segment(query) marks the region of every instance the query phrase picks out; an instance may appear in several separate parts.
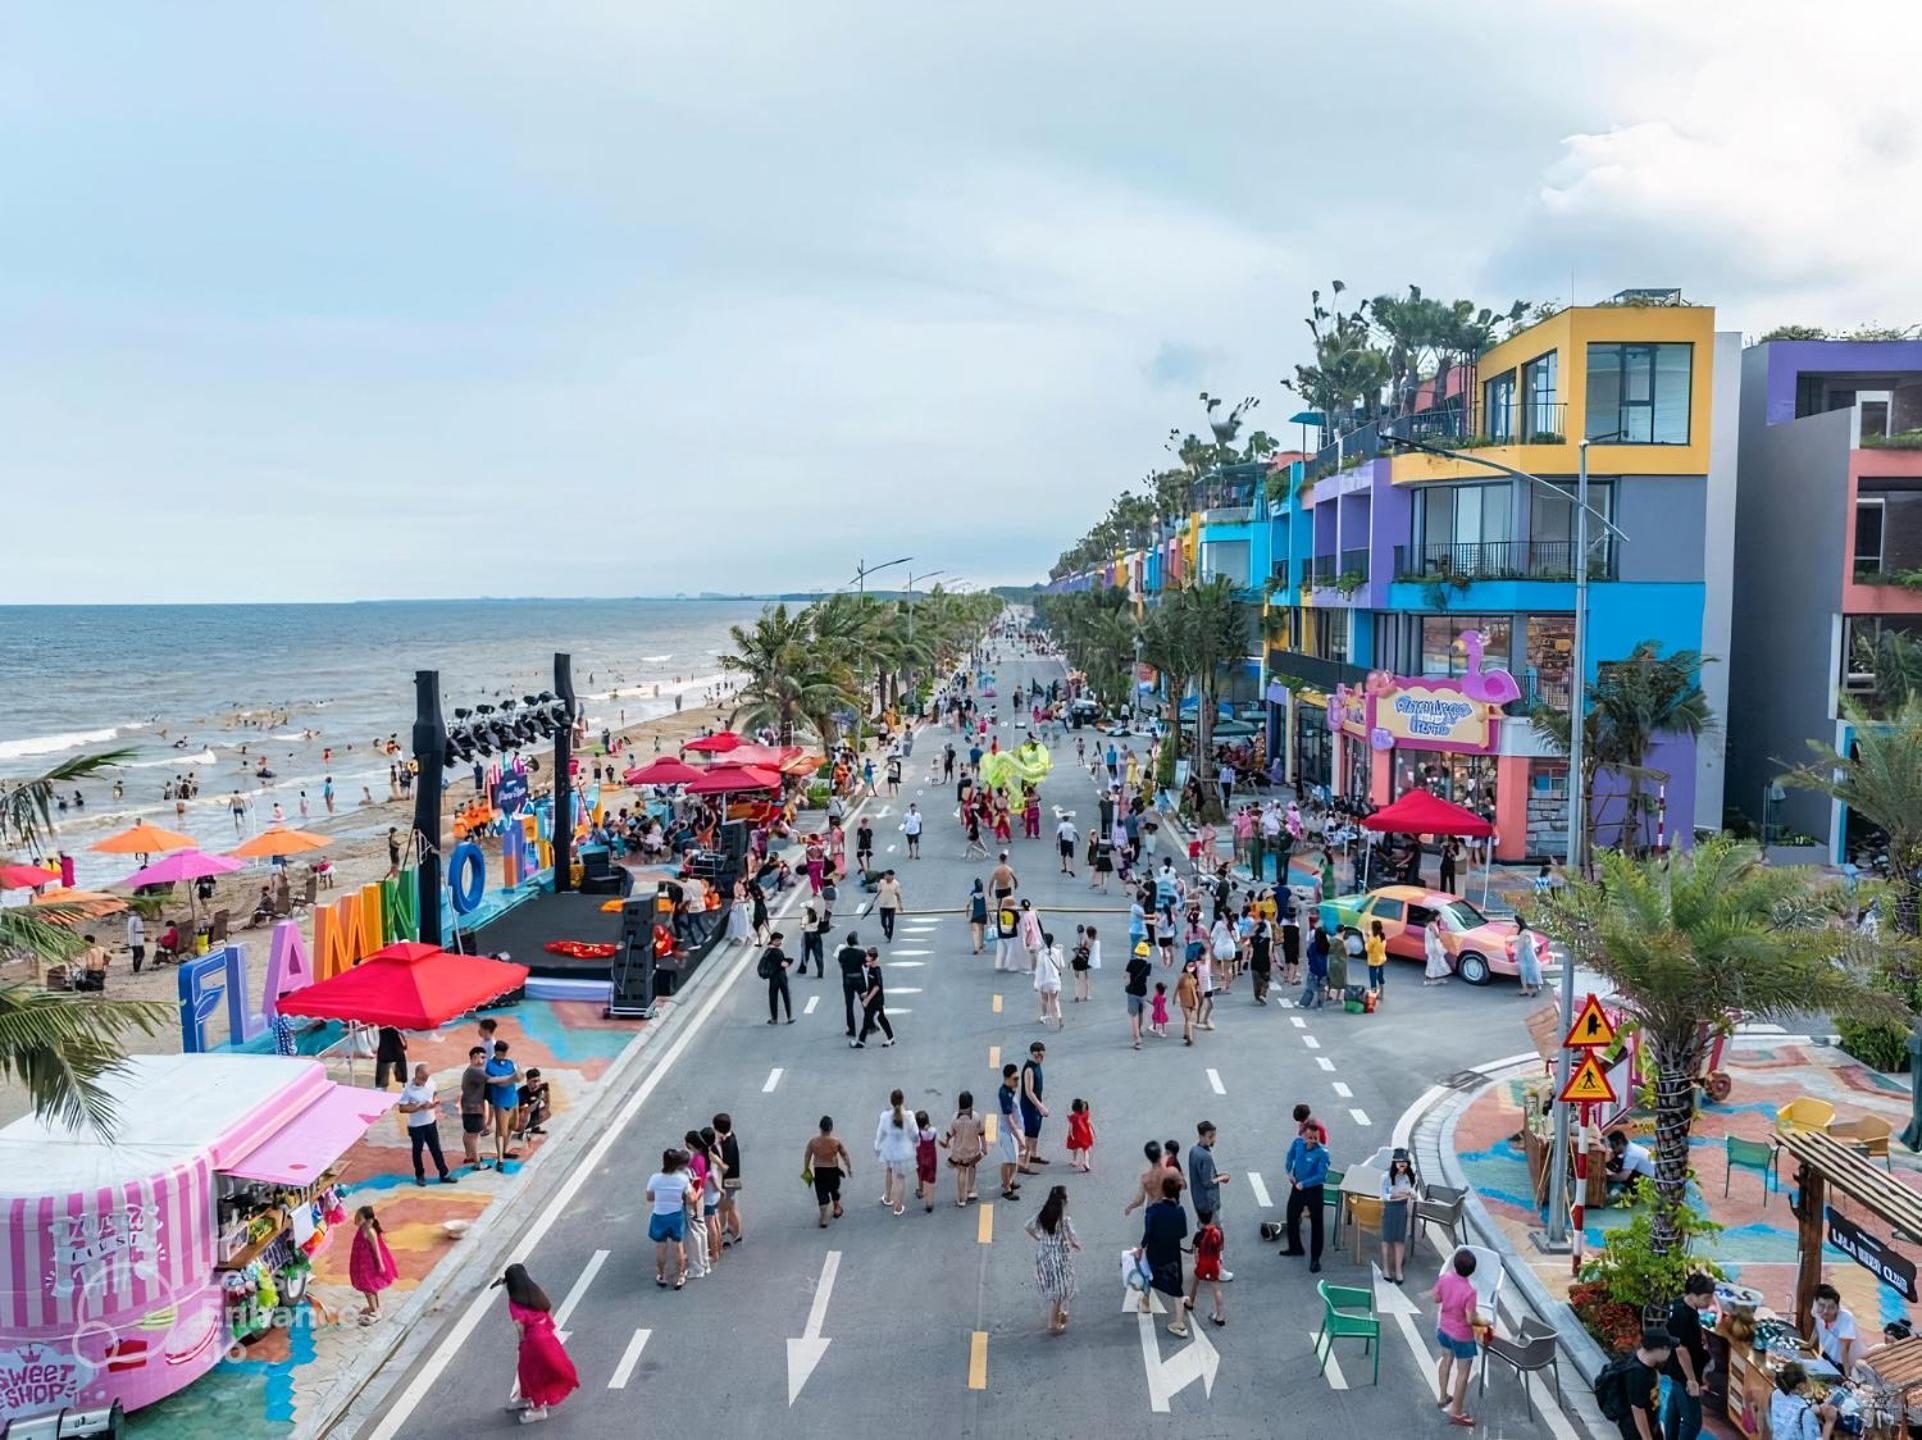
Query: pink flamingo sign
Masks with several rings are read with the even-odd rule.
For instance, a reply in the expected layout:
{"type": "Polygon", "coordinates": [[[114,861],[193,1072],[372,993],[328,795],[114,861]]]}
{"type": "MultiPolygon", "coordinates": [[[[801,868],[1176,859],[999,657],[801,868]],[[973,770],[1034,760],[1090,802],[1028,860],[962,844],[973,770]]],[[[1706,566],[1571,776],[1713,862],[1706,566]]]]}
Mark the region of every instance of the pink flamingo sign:
{"type": "Polygon", "coordinates": [[[1520,697],[1520,687],[1507,670],[1483,668],[1483,636],[1471,630],[1461,637],[1470,665],[1461,677],[1396,677],[1384,671],[1371,672],[1362,688],[1340,687],[1329,710],[1331,724],[1368,741],[1374,748],[1385,750],[1402,744],[1409,748],[1459,753],[1488,754],[1497,750],[1502,705],[1520,697]]]}

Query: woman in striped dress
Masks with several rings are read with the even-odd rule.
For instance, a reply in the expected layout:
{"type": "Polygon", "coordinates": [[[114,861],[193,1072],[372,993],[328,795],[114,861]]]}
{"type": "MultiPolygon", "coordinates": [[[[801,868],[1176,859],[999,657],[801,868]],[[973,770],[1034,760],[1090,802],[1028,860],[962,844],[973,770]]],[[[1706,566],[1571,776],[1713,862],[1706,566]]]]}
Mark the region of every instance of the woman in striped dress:
{"type": "Polygon", "coordinates": [[[1072,1255],[1082,1247],[1066,1214],[1067,1194],[1065,1185],[1052,1186],[1037,1216],[1024,1228],[1036,1244],[1036,1279],[1048,1307],[1050,1334],[1060,1334],[1065,1330],[1069,1317],[1069,1304],[1076,1292],[1076,1279],[1072,1255]]]}

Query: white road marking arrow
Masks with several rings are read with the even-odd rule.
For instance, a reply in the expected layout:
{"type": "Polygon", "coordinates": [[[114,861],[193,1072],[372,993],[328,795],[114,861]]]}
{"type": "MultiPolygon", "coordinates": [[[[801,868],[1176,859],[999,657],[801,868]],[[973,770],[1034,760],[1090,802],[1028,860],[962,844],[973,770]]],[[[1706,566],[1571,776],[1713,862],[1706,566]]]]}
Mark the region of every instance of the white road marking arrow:
{"type": "Polygon", "coordinates": [[[789,1405],[793,1405],[811,1375],[827,1351],[830,1341],[820,1335],[842,1252],[830,1250],[825,1256],[821,1274],[816,1286],[803,1336],[787,1340],[787,1372],[789,1405]]]}
{"type": "Polygon", "coordinates": [[[1137,1320],[1149,1390],[1151,1410],[1156,1413],[1169,1413],[1170,1398],[1195,1380],[1200,1379],[1206,1396],[1211,1396],[1213,1383],[1221,1361],[1196,1317],[1191,1319],[1192,1339],[1165,1362],[1160,1359],[1153,1317],[1137,1311],[1137,1320]]]}
{"type": "Polygon", "coordinates": [[[1375,1307],[1378,1315],[1392,1316],[1414,1359],[1423,1384],[1432,1398],[1439,1398],[1435,1380],[1437,1365],[1436,1358],[1428,1350],[1418,1323],[1421,1312],[1400,1286],[1387,1283],[1378,1265],[1371,1264],[1375,1307]]]}

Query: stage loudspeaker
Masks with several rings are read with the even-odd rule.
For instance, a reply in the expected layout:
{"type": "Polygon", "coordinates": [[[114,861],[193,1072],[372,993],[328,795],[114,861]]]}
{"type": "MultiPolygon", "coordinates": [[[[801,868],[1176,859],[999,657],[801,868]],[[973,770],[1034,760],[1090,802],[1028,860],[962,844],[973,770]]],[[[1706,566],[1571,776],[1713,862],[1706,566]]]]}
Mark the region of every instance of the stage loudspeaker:
{"type": "Polygon", "coordinates": [[[655,912],[655,896],[626,899],[621,908],[621,930],[610,969],[612,992],[606,1013],[608,1017],[652,1018],[654,999],[653,917],[655,912]]]}
{"type": "Polygon", "coordinates": [[[740,820],[724,822],[721,828],[721,850],[726,859],[729,870],[738,871],[743,867],[748,847],[748,833],[746,823],[740,820]]]}

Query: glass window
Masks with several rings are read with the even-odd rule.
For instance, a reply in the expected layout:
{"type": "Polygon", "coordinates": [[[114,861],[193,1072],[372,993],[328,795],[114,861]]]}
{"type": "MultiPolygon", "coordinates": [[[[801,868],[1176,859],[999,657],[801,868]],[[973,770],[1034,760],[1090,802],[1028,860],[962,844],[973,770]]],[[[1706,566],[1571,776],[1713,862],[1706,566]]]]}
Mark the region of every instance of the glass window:
{"type": "Polygon", "coordinates": [[[1564,435],[1562,415],[1557,392],[1558,351],[1551,351],[1526,363],[1522,369],[1524,414],[1522,422],[1522,436],[1529,440],[1552,437],[1559,439],[1564,435]]]}
{"type": "Polygon", "coordinates": [[[1467,672],[1467,653],[1460,640],[1465,631],[1479,631],[1483,638],[1485,668],[1506,668],[1509,662],[1512,627],[1510,617],[1497,615],[1424,615],[1422,619],[1422,675],[1458,676],[1467,672]]]}
{"type": "Polygon", "coordinates": [[[1533,684],[1534,698],[1563,709],[1569,704],[1574,622],[1572,615],[1530,615],[1525,623],[1525,665],[1533,684]]]}
{"type": "Polygon", "coordinates": [[[1586,432],[1588,439],[1608,443],[1649,444],[1686,444],[1689,438],[1692,361],[1691,344],[1598,343],[1589,345],[1586,432]]]}
{"type": "MultiPolygon", "coordinates": [[[[1528,553],[1525,574],[1539,578],[1572,577],[1575,567],[1574,534],[1574,501],[1545,488],[1537,487],[1531,492],[1528,553]]],[[[1591,571],[1605,573],[1609,533],[1591,514],[1589,523],[1591,571]]],[[[1590,481],[1589,496],[1591,510],[1612,521],[1612,482],[1590,481]]]]}
{"type": "Polygon", "coordinates": [[[1484,410],[1482,428],[1483,433],[1497,440],[1513,439],[1515,432],[1515,375],[1512,371],[1484,382],[1484,410]]]}
{"type": "Polygon", "coordinates": [[[1398,923],[1403,919],[1405,907],[1402,901],[1386,897],[1377,897],[1369,907],[1368,914],[1370,919],[1378,919],[1388,923],[1398,923]]]}
{"type": "Polygon", "coordinates": [[[1345,662],[1349,659],[1349,624],[1352,612],[1346,609],[1317,609],[1311,612],[1313,620],[1314,654],[1323,659],[1345,662]]]}
{"type": "Polygon", "coordinates": [[[1856,509],[1854,564],[1857,573],[1881,571],[1882,566],[1885,511],[1883,498],[1858,498],[1856,509]]]}

